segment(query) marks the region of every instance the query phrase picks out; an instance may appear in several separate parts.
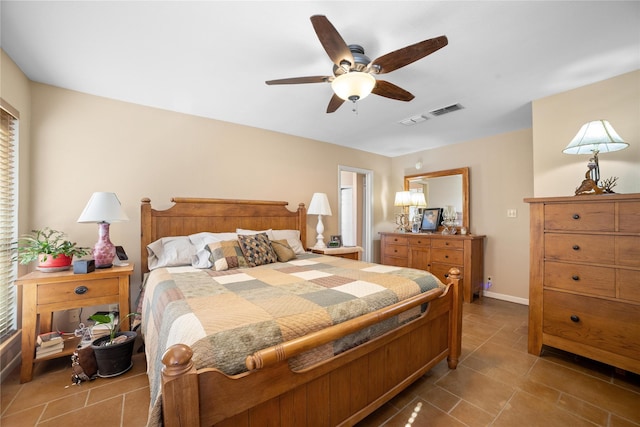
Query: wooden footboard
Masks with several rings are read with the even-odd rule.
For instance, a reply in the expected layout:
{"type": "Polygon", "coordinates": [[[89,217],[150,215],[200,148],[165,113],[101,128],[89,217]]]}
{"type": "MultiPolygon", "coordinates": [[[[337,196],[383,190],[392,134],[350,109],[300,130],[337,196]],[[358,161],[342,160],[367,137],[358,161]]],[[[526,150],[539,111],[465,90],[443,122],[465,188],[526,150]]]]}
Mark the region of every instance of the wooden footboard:
{"type": "Polygon", "coordinates": [[[248,372],[230,377],[215,369],[195,369],[191,361],[192,351],[188,346],[179,344],[169,348],[163,356],[163,385],[162,398],[164,425],[169,426],[253,426],[276,425],[281,426],[352,425],[363,419],[397,394],[446,357],[451,370],[456,368],[461,350],[462,298],[460,271],[454,267],[450,271],[446,290],[431,291],[403,302],[313,334],[263,350],[247,358],[248,372]],[[429,308],[418,318],[397,329],[312,367],[294,372],[289,367],[287,359],[299,353],[346,335],[426,302],[429,308]]]}

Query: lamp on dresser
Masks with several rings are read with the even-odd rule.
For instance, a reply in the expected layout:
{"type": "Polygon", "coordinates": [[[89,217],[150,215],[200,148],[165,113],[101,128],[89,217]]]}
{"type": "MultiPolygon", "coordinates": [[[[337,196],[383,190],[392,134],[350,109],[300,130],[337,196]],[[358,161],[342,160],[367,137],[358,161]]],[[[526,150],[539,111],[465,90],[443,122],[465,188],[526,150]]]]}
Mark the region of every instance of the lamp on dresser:
{"type": "Polygon", "coordinates": [[[115,245],[110,241],[109,234],[109,229],[110,223],[124,221],[128,221],[128,217],[123,210],[120,202],[115,193],[109,192],[94,192],[78,219],[79,223],[98,223],[99,227],[99,238],[92,252],[94,259],[96,268],[110,268],[116,253],[115,245]]]}
{"type": "Polygon", "coordinates": [[[326,244],[324,242],[324,237],[322,233],[324,232],[324,226],[322,222],[322,215],[332,216],[332,214],[327,195],[324,193],[314,193],[307,212],[309,214],[318,215],[318,223],[316,228],[317,234],[317,240],[314,249],[321,249],[326,248],[326,244]]]}
{"type": "Polygon", "coordinates": [[[563,152],[567,154],[592,154],[587,167],[588,168],[584,179],[579,187],[575,191],[575,195],[588,194],[599,194],[612,192],[611,189],[615,183],[616,178],[612,178],[611,181],[605,183],[604,187],[599,185],[600,175],[598,156],[599,152],[611,152],[621,150],[625,148],[629,145],[619,136],[607,120],[596,120],[584,124],[573,139],[565,148],[563,152]]]}
{"type": "Polygon", "coordinates": [[[395,193],[395,197],[394,206],[403,208],[402,209],[401,213],[396,215],[396,223],[397,227],[396,232],[405,232],[408,226],[407,217],[405,210],[407,207],[411,206],[411,192],[407,191],[400,191],[395,193]]]}

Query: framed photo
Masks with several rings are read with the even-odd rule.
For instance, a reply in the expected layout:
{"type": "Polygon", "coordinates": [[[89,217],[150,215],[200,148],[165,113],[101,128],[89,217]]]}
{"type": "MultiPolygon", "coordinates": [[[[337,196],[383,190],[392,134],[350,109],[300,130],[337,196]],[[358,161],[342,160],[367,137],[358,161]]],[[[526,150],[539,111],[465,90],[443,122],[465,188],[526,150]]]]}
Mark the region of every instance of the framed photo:
{"type": "Polygon", "coordinates": [[[423,231],[437,231],[438,227],[442,220],[442,208],[426,208],[423,212],[422,220],[420,229],[423,231]]]}
{"type": "Polygon", "coordinates": [[[328,247],[335,248],[342,247],[342,239],[341,235],[332,235],[329,242],[328,247]]]}

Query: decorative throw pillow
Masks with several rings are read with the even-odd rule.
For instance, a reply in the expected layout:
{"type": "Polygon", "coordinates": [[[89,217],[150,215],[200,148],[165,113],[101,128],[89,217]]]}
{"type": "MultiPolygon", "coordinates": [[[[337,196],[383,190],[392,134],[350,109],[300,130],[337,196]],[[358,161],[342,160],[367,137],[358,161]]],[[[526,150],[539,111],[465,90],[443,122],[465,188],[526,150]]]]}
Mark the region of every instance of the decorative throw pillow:
{"type": "Polygon", "coordinates": [[[286,262],[296,258],[296,254],[294,250],[290,247],[286,239],[280,240],[271,240],[271,245],[273,249],[277,256],[278,261],[282,262],[286,262]]]}
{"type": "Polygon", "coordinates": [[[211,254],[210,257],[212,268],[218,271],[224,271],[230,269],[241,268],[245,268],[249,266],[239,245],[237,240],[231,240],[229,241],[214,242],[207,245],[206,247],[211,254]]]}
{"type": "Polygon", "coordinates": [[[238,235],[238,241],[243,254],[250,267],[277,262],[277,256],[272,247],[268,235],[265,233],[260,233],[253,235],[238,235]]]}

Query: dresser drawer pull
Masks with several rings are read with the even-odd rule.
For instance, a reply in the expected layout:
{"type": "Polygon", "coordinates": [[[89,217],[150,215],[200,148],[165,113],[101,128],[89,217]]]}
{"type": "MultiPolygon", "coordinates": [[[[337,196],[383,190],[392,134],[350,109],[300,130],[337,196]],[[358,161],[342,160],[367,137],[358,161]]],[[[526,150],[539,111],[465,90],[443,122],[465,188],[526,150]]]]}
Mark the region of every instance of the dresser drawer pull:
{"type": "Polygon", "coordinates": [[[570,317],[571,321],[576,323],[580,321],[580,320],[579,316],[575,315],[571,315],[570,317]]]}
{"type": "Polygon", "coordinates": [[[578,245],[573,245],[572,249],[576,251],[580,249],[580,246],[578,245]]]}
{"type": "Polygon", "coordinates": [[[81,295],[85,294],[88,290],[89,289],[85,286],[78,286],[80,287],[76,287],[74,291],[76,295],[81,295]]]}
{"type": "Polygon", "coordinates": [[[573,214],[572,218],[576,220],[580,219],[580,215],[576,213],[577,214],[573,214]]]}
{"type": "Polygon", "coordinates": [[[448,259],[449,258],[448,255],[445,255],[445,259],[448,259]]]}
{"type": "Polygon", "coordinates": [[[572,278],[574,281],[579,281],[579,276],[577,275],[573,275],[572,278]]]}

